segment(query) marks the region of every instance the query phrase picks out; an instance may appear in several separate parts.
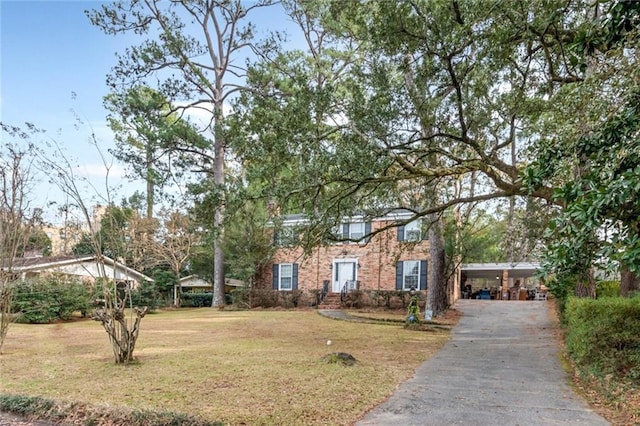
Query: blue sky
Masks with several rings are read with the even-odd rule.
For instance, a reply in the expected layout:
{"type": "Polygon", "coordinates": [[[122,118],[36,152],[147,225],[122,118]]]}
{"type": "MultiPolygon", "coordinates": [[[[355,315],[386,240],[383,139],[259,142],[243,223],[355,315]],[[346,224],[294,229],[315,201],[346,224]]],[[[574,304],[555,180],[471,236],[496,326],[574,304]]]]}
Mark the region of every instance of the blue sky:
{"type": "MultiPolygon", "coordinates": [[[[83,11],[100,7],[100,1],[0,1],[0,121],[12,125],[23,126],[26,121],[46,130],[48,135],[64,147],[69,158],[77,160],[84,174],[92,179],[99,188],[104,188],[104,169],[98,151],[88,142],[91,131],[95,132],[100,146],[104,153],[113,145],[111,133],[106,124],[102,99],[107,93],[106,76],[116,61],[116,53],[135,43],[134,39],[123,35],[107,36],[91,24],[83,11]],[[76,116],[82,120],[79,126],[76,116]]],[[[141,183],[129,183],[123,176],[123,167],[117,164],[110,172],[109,184],[124,186],[115,202],[141,188],[141,183]]],[[[65,203],[62,194],[44,179],[35,197],[42,208],[49,202],[65,203]]],[[[291,25],[277,8],[259,16],[258,20],[274,29],[291,25]]],[[[95,190],[88,190],[88,198],[95,195],[95,190]]]]}
{"type": "MultiPolygon", "coordinates": [[[[100,6],[100,2],[70,1],[9,1],[1,0],[0,8],[0,120],[11,125],[24,126],[24,122],[29,122],[47,131],[48,135],[62,145],[69,158],[81,165],[80,172],[91,178],[104,175],[104,169],[98,151],[88,143],[92,128],[105,152],[112,144],[111,134],[106,125],[102,99],[107,93],[105,78],[115,60],[115,52],[122,50],[128,45],[125,37],[114,37],[105,35],[96,27],[92,26],[83,10],[100,6]],[[84,121],[79,126],[76,116],[84,121]]],[[[44,180],[37,188],[36,202],[43,206],[52,201],[64,203],[63,195],[44,180]]],[[[122,168],[114,168],[111,175],[115,178],[113,184],[121,183],[118,177],[122,175],[122,168]]],[[[102,178],[97,185],[102,185],[102,178]]]]}

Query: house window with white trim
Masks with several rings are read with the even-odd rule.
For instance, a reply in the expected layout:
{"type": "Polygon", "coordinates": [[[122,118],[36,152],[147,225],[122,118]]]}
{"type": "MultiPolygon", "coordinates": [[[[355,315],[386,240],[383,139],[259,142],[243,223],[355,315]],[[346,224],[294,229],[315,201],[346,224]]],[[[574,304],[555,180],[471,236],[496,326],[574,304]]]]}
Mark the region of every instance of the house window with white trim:
{"type": "Polygon", "coordinates": [[[412,289],[419,290],[426,290],[427,286],[427,264],[426,260],[408,260],[404,261],[399,261],[396,266],[396,289],[401,290],[408,291],[412,289]]]}
{"type": "Polygon", "coordinates": [[[421,240],[423,236],[422,229],[422,220],[418,219],[404,225],[398,226],[397,230],[398,232],[398,241],[412,242],[416,242],[421,240]]]}
{"type": "Polygon", "coordinates": [[[353,240],[347,242],[368,242],[370,237],[366,236],[371,233],[371,223],[367,222],[347,222],[349,223],[344,223],[334,228],[334,233],[338,239],[343,240],[353,240]]]}
{"type": "Polygon", "coordinates": [[[416,220],[409,223],[405,226],[405,241],[420,241],[421,239],[422,225],[421,220],[416,220]]]}
{"type": "Polygon", "coordinates": [[[285,263],[281,264],[273,264],[273,290],[286,291],[296,290],[298,286],[298,265],[294,263],[285,263]]]}
{"type": "Polygon", "coordinates": [[[362,221],[357,223],[352,223],[348,224],[348,237],[349,239],[358,240],[362,238],[365,234],[365,225],[362,221]]]}

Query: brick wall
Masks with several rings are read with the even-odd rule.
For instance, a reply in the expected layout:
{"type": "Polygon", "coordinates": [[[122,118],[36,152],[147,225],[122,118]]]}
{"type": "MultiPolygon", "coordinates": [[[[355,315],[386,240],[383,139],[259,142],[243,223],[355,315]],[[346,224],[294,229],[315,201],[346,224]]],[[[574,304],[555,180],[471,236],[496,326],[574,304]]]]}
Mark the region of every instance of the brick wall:
{"type": "MultiPolygon", "coordinates": [[[[272,265],[284,263],[298,263],[298,290],[305,290],[322,289],[323,281],[328,280],[332,283],[333,263],[342,259],[355,259],[358,265],[356,274],[362,290],[395,290],[396,262],[407,260],[428,260],[429,243],[426,239],[416,242],[398,242],[396,228],[391,228],[373,236],[368,243],[342,243],[314,249],[311,254],[305,257],[301,248],[280,248],[276,253],[271,264],[267,265],[259,275],[256,284],[258,288],[272,288],[272,265]]],[[[392,221],[374,221],[372,225],[372,232],[392,224],[392,221]]]]}

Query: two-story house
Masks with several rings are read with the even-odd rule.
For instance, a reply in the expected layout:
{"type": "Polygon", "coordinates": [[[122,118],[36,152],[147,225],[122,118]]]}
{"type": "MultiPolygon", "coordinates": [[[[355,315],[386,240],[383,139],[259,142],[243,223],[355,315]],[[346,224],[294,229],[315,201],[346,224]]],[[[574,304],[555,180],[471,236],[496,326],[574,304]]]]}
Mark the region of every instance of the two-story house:
{"type": "Polygon", "coordinates": [[[429,251],[429,243],[426,237],[426,229],[420,220],[411,221],[412,214],[407,211],[397,211],[366,222],[363,217],[353,217],[346,219],[335,231],[342,240],[335,243],[314,248],[311,253],[305,256],[303,249],[287,242],[295,239],[294,230],[306,222],[302,216],[289,216],[285,218],[282,228],[275,237],[277,248],[271,264],[266,267],[258,278],[256,287],[265,289],[270,288],[283,292],[297,290],[309,293],[323,290],[334,293],[357,288],[363,291],[405,290],[427,290],[429,251]]]}

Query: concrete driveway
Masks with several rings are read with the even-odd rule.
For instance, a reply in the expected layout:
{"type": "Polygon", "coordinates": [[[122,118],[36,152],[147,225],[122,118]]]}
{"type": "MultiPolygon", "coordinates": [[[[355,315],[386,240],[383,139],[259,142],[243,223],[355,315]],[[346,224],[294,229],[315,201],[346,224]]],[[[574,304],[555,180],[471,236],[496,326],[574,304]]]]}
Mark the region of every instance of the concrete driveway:
{"type": "Polygon", "coordinates": [[[569,380],[559,361],[559,343],[553,333],[554,325],[548,314],[548,306],[546,301],[513,301],[459,300],[454,307],[464,313],[458,325],[453,329],[450,341],[434,356],[417,369],[414,377],[406,382],[385,402],[370,412],[356,425],[570,425],[574,424],[593,425],[609,425],[606,420],[591,410],[583,399],[568,386],[569,380]]]}

